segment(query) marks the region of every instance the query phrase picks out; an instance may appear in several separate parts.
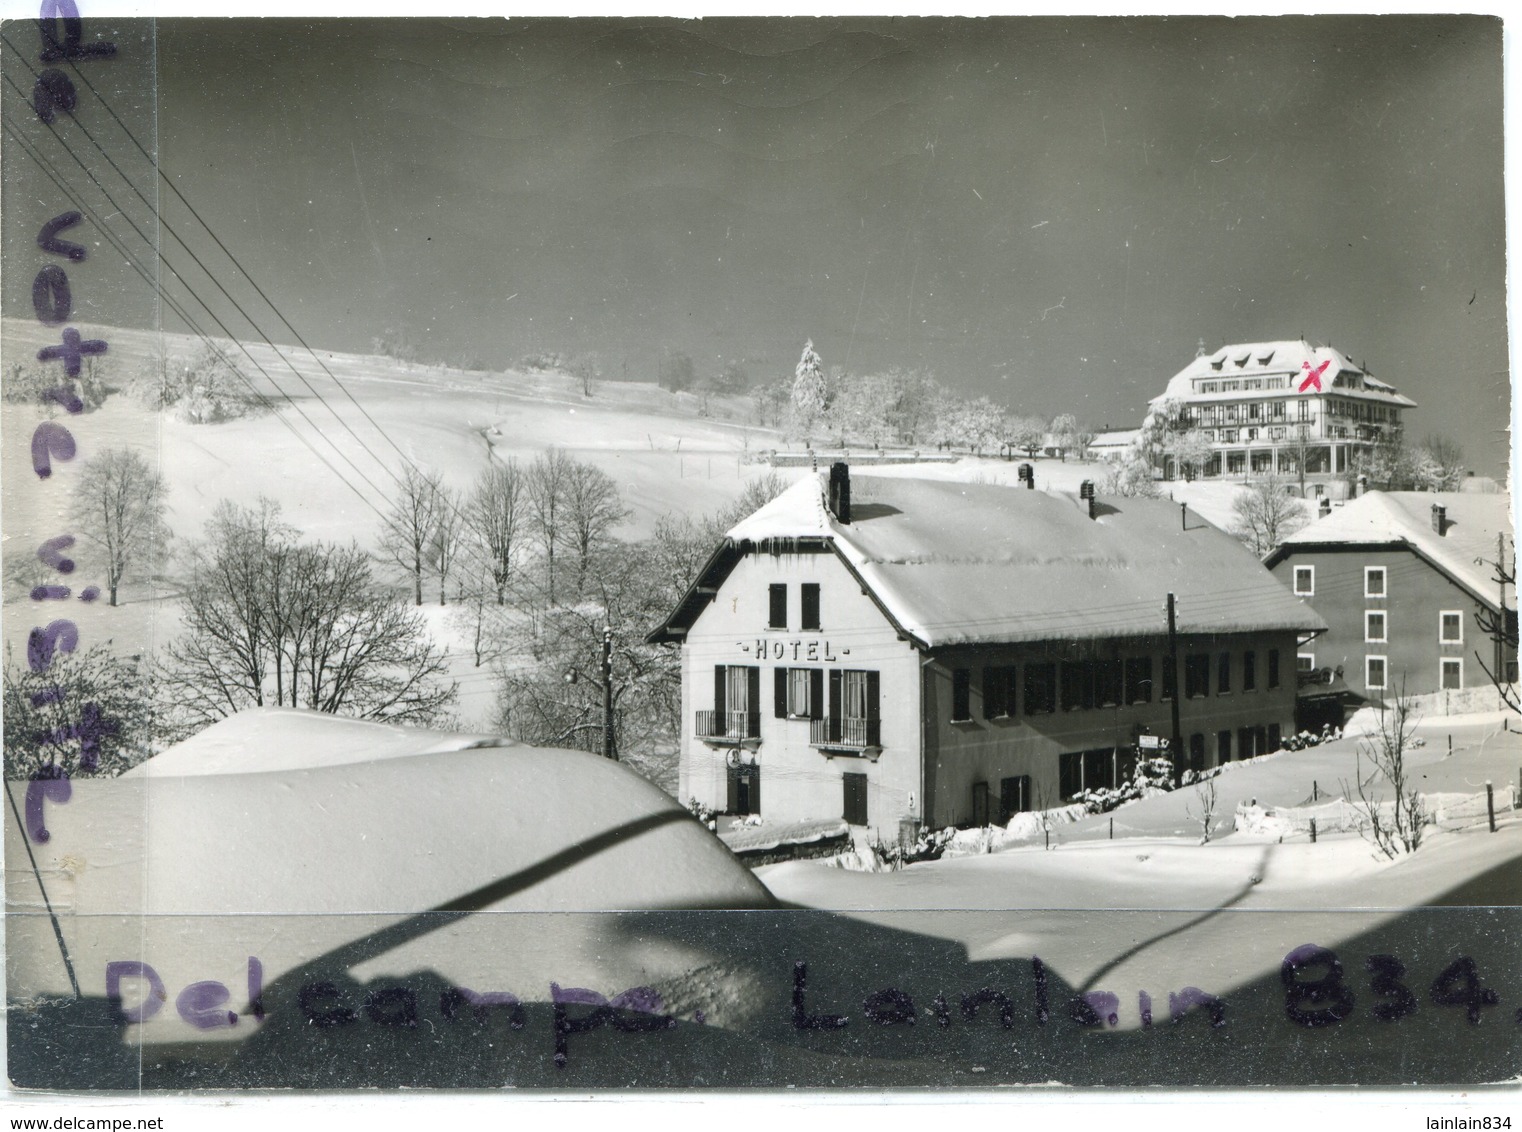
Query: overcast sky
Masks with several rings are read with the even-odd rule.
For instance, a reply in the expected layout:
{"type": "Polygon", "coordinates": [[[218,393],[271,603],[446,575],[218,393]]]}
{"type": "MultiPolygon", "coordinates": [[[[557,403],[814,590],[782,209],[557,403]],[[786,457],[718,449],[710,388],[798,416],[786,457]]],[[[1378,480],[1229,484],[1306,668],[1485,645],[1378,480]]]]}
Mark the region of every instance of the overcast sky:
{"type": "MultiPolygon", "coordinates": [[[[702,371],[739,358],[755,380],[789,374],[807,337],[829,363],[860,372],[894,364],[927,367],[949,385],[1043,415],[1072,410],[1096,424],[1131,425],[1197,345],[1300,337],[1335,344],[1420,403],[1410,426],[1457,436],[1483,471],[1503,472],[1508,398],[1505,327],[1500,21],[1488,17],[1124,19],[391,22],[161,22],[157,28],[157,133],[163,168],[311,343],[363,349],[384,325],[403,326],[426,354],[506,362],[532,350],[599,351],[609,375],[653,379],[660,349],[689,353],[702,371]]],[[[164,217],[189,232],[175,201],[164,198],[164,217]]]]}

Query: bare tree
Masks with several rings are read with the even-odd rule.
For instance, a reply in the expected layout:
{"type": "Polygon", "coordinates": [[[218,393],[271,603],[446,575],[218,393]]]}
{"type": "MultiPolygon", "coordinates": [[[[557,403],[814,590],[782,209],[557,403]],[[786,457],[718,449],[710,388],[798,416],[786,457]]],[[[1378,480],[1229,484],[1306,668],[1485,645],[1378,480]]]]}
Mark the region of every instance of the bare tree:
{"type": "Polygon", "coordinates": [[[1186,803],[1186,815],[1192,820],[1200,823],[1202,832],[1202,844],[1208,843],[1211,839],[1215,824],[1215,817],[1218,807],[1218,793],[1215,778],[1211,777],[1199,782],[1194,789],[1198,812],[1190,805],[1186,803]]]}
{"type": "Polygon", "coordinates": [[[557,448],[549,448],[531,464],[527,478],[527,515],[529,528],[546,559],[548,603],[552,606],[556,604],[555,581],[555,552],[565,539],[565,501],[572,460],[557,448]]]}
{"type": "Polygon", "coordinates": [[[1231,532],[1260,557],[1266,555],[1309,521],[1303,501],[1291,494],[1289,482],[1277,475],[1269,474],[1250,480],[1237,495],[1233,504],[1234,521],[1231,532]]]}
{"type": "Polygon", "coordinates": [[[250,706],[285,705],[375,719],[425,724],[437,720],[457,696],[455,685],[443,683],[445,657],[429,640],[421,617],[400,607],[373,581],[369,557],[356,546],[297,543],[295,530],[279,521],[278,506],[264,500],[257,511],[223,503],[208,526],[206,539],[192,548],[192,570],[183,595],[184,632],[168,647],[164,694],[186,727],[200,726],[250,706]]]}
{"type": "Polygon", "coordinates": [[[1489,661],[1476,650],[1475,655],[1480,666],[1497,690],[1504,705],[1513,712],[1522,712],[1522,697],[1519,693],[1515,669],[1519,641],[1518,614],[1515,606],[1516,568],[1514,540],[1508,540],[1505,535],[1498,535],[1497,556],[1494,560],[1478,559],[1476,564],[1490,564],[1493,569],[1492,577],[1499,587],[1498,607],[1495,611],[1481,605],[1475,613],[1477,627],[1492,642],[1494,654],[1489,661]],[[1509,586],[1512,590],[1515,602],[1507,608],[1506,593],[1509,586]]]}
{"type": "Polygon", "coordinates": [[[440,514],[442,481],[439,475],[408,464],[398,485],[398,494],[387,517],[380,543],[384,555],[395,564],[413,581],[414,605],[422,606],[423,582],[429,567],[430,548],[438,528],[440,514]]]}
{"type": "Polygon", "coordinates": [[[1377,730],[1359,743],[1356,766],[1358,806],[1362,819],[1361,832],[1383,855],[1392,860],[1402,853],[1414,853],[1422,842],[1427,815],[1423,801],[1417,789],[1418,777],[1407,764],[1418,717],[1403,688],[1399,697],[1380,705],[1377,730]],[[1387,808],[1376,780],[1382,778],[1393,795],[1393,801],[1387,808]],[[1365,779],[1361,765],[1366,758],[1371,765],[1371,773],[1365,779]]]}
{"type": "Polygon", "coordinates": [[[97,546],[102,554],[110,605],[116,606],[120,581],[136,566],[156,562],[161,556],[170,534],[164,521],[166,486],[161,476],[151,469],[139,452],[126,448],[108,449],[84,464],[71,502],[71,519],[81,537],[97,546]]]}
{"type": "Polygon", "coordinates": [[[437,492],[436,520],[427,550],[429,567],[438,579],[440,606],[446,605],[446,595],[447,583],[460,551],[463,532],[463,522],[460,503],[452,491],[441,484],[437,492]]]}
{"type": "Polygon", "coordinates": [[[520,540],[528,521],[528,491],[524,476],[515,460],[492,464],[478,477],[464,510],[466,524],[493,584],[498,606],[505,604],[505,595],[520,548],[520,540]]]}
{"type": "Polygon", "coordinates": [[[568,541],[576,557],[577,595],[581,596],[585,591],[588,568],[594,551],[604,543],[613,527],[630,514],[624,507],[615,481],[602,470],[583,462],[570,460],[567,465],[564,485],[564,526],[568,541]]]}

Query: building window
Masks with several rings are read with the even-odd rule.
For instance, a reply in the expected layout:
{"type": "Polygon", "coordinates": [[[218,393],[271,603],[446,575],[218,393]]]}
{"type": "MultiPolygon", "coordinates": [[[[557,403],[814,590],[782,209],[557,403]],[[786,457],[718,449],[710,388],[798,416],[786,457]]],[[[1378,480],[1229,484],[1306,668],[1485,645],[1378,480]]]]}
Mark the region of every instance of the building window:
{"type": "Polygon", "coordinates": [[[1121,704],[1123,691],[1123,666],[1120,660],[1103,659],[1095,662],[1095,697],[1099,707],[1113,707],[1121,704]]]}
{"type": "Polygon", "coordinates": [[[769,586],[769,628],[776,629],[786,629],[788,624],[787,617],[787,585],[780,583],[774,583],[769,586]]]}
{"type": "Polygon", "coordinates": [[[1061,688],[1061,706],[1064,711],[1085,710],[1095,707],[1095,674],[1093,661],[1065,661],[1060,664],[1061,688]]]}
{"type": "Polygon", "coordinates": [[[1463,616],[1461,611],[1441,611],[1440,616],[1440,642],[1446,644],[1461,644],[1463,640],[1463,616]]]}
{"type": "Polygon", "coordinates": [[[716,665],[714,669],[714,704],[712,713],[698,712],[698,729],[700,734],[709,737],[723,737],[739,739],[759,737],[760,685],[760,668],[755,666],[716,665]]]}
{"type": "Polygon", "coordinates": [[[1217,694],[1225,694],[1231,692],[1231,655],[1228,651],[1219,654],[1218,663],[1217,694]]]}
{"type": "Polygon", "coordinates": [[[1217,764],[1224,764],[1232,760],[1232,737],[1230,729],[1217,731],[1217,764]]]}
{"type": "Polygon", "coordinates": [[[1206,750],[1206,736],[1202,733],[1195,733],[1190,736],[1188,744],[1187,763],[1187,768],[1197,773],[1201,772],[1205,769],[1206,750]]]}
{"type": "Polygon", "coordinates": [[[1125,703],[1130,704],[1143,704],[1152,702],[1153,660],[1151,656],[1128,658],[1125,662],[1125,703]]]}
{"type": "Polygon", "coordinates": [[[1365,641],[1372,643],[1383,643],[1387,641],[1387,618],[1385,611],[1370,610],[1365,612],[1365,641]]]}
{"type": "Polygon", "coordinates": [[[1387,597],[1386,584],[1386,568],[1381,566],[1365,567],[1365,597],[1387,597]]]}
{"type": "Polygon", "coordinates": [[[1016,666],[992,666],[983,668],[983,713],[985,719],[1005,718],[1015,714],[1015,687],[1017,670],[1016,666]]]}
{"type": "Polygon", "coordinates": [[[1015,814],[1027,812],[1031,809],[1031,797],[1030,776],[1022,776],[1001,778],[1000,788],[1001,824],[1006,824],[1015,814]]]}
{"type": "Polygon", "coordinates": [[[1177,678],[1176,665],[1176,658],[1170,655],[1164,658],[1162,668],[1162,679],[1161,700],[1165,702],[1171,702],[1176,695],[1176,682],[1177,678]]]}
{"type": "Polygon", "coordinates": [[[1254,730],[1251,726],[1238,729],[1238,745],[1237,758],[1242,759],[1250,759],[1257,753],[1254,749],[1254,730]]]}
{"type": "Polygon", "coordinates": [[[1064,753],[1059,756],[1059,791],[1064,802],[1085,790],[1113,789],[1118,779],[1128,778],[1132,769],[1128,763],[1122,764],[1113,748],[1101,748],[1078,752],[1064,753]]]}
{"type": "Polygon", "coordinates": [[[1272,753],[1278,751],[1281,746],[1281,729],[1278,723],[1268,724],[1267,731],[1267,743],[1265,753],[1272,753]]]}
{"type": "Polygon", "coordinates": [[[972,718],[970,702],[970,669],[954,669],[952,675],[952,722],[970,722],[972,718]]]}
{"type": "Polygon", "coordinates": [[[1184,693],[1186,698],[1200,698],[1209,696],[1210,666],[1210,655],[1206,653],[1188,654],[1185,660],[1185,688],[1184,693]]]}
{"type": "Polygon", "coordinates": [[[1272,690],[1280,687],[1279,660],[1279,650],[1271,648],[1268,652],[1267,663],[1267,687],[1272,690]]]}
{"type": "Polygon", "coordinates": [[[1302,596],[1314,596],[1314,566],[1295,566],[1294,571],[1294,594],[1302,596]]]}
{"type": "Polygon", "coordinates": [[[1056,709],[1057,690],[1056,667],[1055,663],[1026,663],[1024,671],[1024,686],[1025,714],[1030,715],[1052,713],[1056,709]]]}
{"type": "Polygon", "coordinates": [[[824,671],[817,668],[779,668],[775,670],[774,701],[774,716],[781,718],[802,718],[813,719],[822,718],[824,706],[824,671]]]}
{"type": "Polygon", "coordinates": [[[1459,658],[1442,658],[1441,663],[1441,688],[1445,690],[1463,688],[1463,661],[1459,658]]]}
{"type": "Polygon", "coordinates": [[[1242,665],[1242,691],[1247,692],[1256,690],[1256,651],[1248,650],[1243,652],[1242,665]]]}
{"type": "Polygon", "coordinates": [[[802,583],[801,588],[801,631],[817,630],[821,629],[820,616],[820,586],[816,583],[802,583]]]}
{"type": "Polygon", "coordinates": [[[1365,679],[1366,687],[1371,690],[1384,690],[1387,685],[1387,658],[1383,656],[1367,656],[1366,661],[1366,675],[1365,679]]]}

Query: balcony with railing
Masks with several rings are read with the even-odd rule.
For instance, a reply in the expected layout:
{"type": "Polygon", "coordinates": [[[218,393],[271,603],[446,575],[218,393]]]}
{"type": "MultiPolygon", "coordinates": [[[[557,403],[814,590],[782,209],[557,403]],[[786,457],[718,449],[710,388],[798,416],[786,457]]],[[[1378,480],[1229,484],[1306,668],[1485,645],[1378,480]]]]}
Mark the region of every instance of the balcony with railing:
{"type": "Polygon", "coordinates": [[[828,753],[840,753],[862,755],[875,759],[881,751],[881,720],[853,717],[828,717],[810,720],[810,745],[828,753]]]}
{"type": "Polygon", "coordinates": [[[717,745],[737,745],[758,743],[760,738],[760,713],[749,711],[726,711],[700,710],[696,713],[695,735],[702,741],[717,745]]]}

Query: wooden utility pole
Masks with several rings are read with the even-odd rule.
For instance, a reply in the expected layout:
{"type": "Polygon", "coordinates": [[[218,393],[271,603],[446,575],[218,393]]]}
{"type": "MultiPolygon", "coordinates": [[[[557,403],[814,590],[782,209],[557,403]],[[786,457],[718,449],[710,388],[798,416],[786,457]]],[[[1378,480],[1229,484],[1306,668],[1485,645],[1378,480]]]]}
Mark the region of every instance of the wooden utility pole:
{"type": "Polygon", "coordinates": [[[1176,595],[1170,591],[1167,597],[1168,652],[1167,660],[1172,680],[1173,695],[1171,700],[1172,748],[1172,761],[1176,772],[1183,754],[1182,747],[1180,711],[1180,702],[1183,692],[1178,665],[1176,621],[1176,595]]]}

